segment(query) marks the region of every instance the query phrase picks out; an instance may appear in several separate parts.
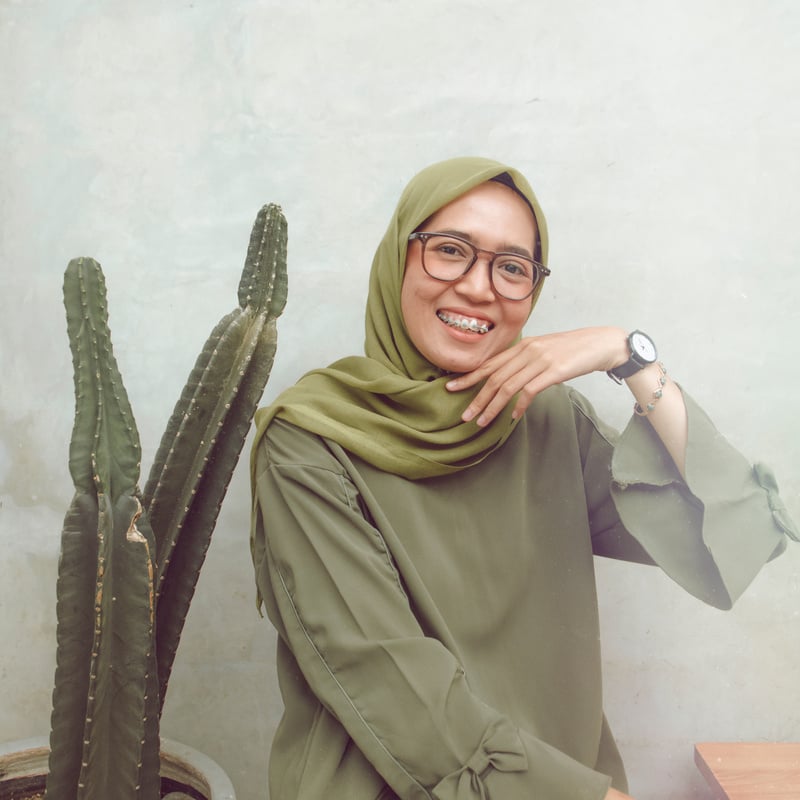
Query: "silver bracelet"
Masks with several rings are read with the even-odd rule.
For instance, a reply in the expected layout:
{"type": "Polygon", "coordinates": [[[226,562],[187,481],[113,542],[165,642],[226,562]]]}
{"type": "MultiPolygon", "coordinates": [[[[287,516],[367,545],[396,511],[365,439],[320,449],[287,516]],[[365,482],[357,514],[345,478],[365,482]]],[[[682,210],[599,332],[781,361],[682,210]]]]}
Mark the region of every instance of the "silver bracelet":
{"type": "Polygon", "coordinates": [[[655,409],[656,404],[663,394],[663,388],[667,381],[667,370],[661,361],[655,363],[657,363],[660,372],[659,377],[659,382],[657,388],[653,391],[652,400],[647,403],[644,410],[637,401],[634,405],[634,413],[640,416],[646,416],[655,409]]]}

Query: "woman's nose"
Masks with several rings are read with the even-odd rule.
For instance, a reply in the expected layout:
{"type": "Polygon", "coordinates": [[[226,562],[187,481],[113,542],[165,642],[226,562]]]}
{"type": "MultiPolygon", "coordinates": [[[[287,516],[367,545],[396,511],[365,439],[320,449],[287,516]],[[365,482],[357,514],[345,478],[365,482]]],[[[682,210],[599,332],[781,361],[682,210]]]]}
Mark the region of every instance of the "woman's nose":
{"type": "Polygon", "coordinates": [[[480,255],[477,260],[465,275],[455,283],[455,290],[475,301],[488,302],[494,299],[494,295],[489,274],[489,258],[480,255]]]}

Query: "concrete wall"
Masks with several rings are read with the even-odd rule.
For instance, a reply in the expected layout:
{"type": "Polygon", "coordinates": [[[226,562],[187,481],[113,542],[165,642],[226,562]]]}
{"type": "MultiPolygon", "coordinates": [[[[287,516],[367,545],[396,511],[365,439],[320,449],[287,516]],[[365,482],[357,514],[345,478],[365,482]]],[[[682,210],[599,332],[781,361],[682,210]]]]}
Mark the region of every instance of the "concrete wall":
{"type": "MultiPolygon", "coordinates": [[[[0,741],[47,731],[54,658],[54,588],[61,522],[72,493],[66,456],[73,414],[71,371],[60,292],[63,269],[71,256],[92,255],[106,270],[114,344],[142,437],[146,472],[173,404],[210,326],[232,308],[250,226],[260,204],[278,201],[289,219],[291,287],[267,401],[311,367],[360,349],[367,268],[402,185],[420,167],[446,156],[480,153],[511,162],[528,174],[549,216],[553,272],[529,329],[534,333],[608,322],[651,332],[668,366],[744,453],[775,466],[790,511],[800,519],[800,428],[798,421],[800,194],[800,5],[792,0],[619,0],[349,1],[157,0],[4,0],[0,5],[1,214],[0,499],[0,741]]],[[[598,564],[609,714],[628,764],[633,796],[660,800],[708,797],[692,762],[692,742],[719,739],[800,739],[800,548],[796,547],[762,572],[738,607],[726,614],[701,606],[652,569],[604,562],[598,564]]],[[[164,733],[206,751],[228,770],[243,800],[264,798],[268,746],[280,712],[273,665],[274,634],[255,612],[248,548],[247,469],[239,466],[226,501],[181,644],[163,724],[164,733]]],[[[601,375],[580,382],[606,416],[619,425],[629,414],[630,397],[601,375]]]]}

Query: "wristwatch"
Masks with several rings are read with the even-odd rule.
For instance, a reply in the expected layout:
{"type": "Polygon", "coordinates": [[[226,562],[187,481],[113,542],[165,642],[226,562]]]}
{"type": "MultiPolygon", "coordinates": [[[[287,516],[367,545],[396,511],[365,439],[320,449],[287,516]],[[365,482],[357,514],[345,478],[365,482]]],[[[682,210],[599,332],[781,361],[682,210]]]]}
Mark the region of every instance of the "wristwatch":
{"type": "Polygon", "coordinates": [[[626,363],[607,371],[607,375],[620,385],[624,379],[629,377],[657,360],[657,352],[653,340],[646,334],[636,329],[628,336],[627,340],[631,356],[626,363]]]}

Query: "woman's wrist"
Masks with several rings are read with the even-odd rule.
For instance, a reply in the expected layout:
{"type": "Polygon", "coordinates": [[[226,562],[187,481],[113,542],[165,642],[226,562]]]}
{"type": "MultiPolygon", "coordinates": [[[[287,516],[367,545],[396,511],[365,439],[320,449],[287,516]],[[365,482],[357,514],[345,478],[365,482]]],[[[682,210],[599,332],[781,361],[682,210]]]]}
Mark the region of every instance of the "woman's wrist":
{"type": "Polygon", "coordinates": [[[630,347],[628,341],[629,334],[625,329],[618,327],[613,327],[608,330],[610,330],[611,360],[606,368],[606,371],[617,368],[628,362],[631,357],[630,347]]]}
{"type": "Polygon", "coordinates": [[[598,370],[607,372],[624,364],[630,359],[630,350],[628,342],[628,333],[625,329],[615,326],[605,326],[593,329],[602,343],[602,358],[598,366],[598,370]]]}
{"type": "Polygon", "coordinates": [[[650,413],[655,411],[663,396],[668,380],[666,367],[660,362],[654,362],[641,370],[625,379],[626,384],[635,398],[634,411],[641,416],[646,416],[650,413]]]}
{"type": "Polygon", "coordinates": [[[687,413],[680,388],[669,377],[660,362],[656,362],[627,378],[625,382],[635,399],[634,411],[647,418],[672,458],[682,476],[685,476],[686,452],[688,429],[687,413]]]}

